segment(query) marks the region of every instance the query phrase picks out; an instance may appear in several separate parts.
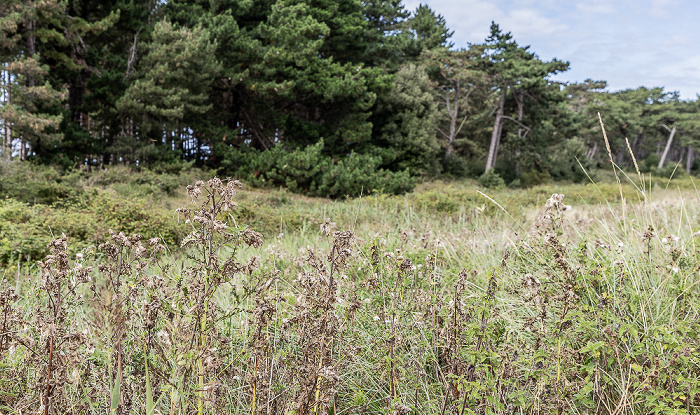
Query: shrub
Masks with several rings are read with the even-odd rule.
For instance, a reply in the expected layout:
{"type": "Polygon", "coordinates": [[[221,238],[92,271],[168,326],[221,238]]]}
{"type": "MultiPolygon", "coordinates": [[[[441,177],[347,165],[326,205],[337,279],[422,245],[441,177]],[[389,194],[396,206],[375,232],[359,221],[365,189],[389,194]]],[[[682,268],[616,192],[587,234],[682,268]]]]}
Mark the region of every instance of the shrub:
{"type": "Polygon", "coordinates": [[[660,156],[656,153],[652,153],[642,161],[639,166],[641,173],[648,173],[654,171],[658,166],[660,160],[660,156]]]}
{"type": "Polygon", "coordinates": [[[407,170],[395,172],[379,168],[382,157],[365,154],[351,153],[345,157],[336,159],[323,154],[324,144],[322,139],[318,143],[305,148],[288,151],[280,145],[266,151],[258,151],[250,149],[229,151],[222,163],[222,173],[238,176],[256,186],[283,186],[293,192],[325,197],[339,198],[347,196],[352,197],[370,193],[379,193],[402,194],[415,188],[415,181],[407,170]]]}
{"type": "Polygon", "coordinates": [[[82,180],[88,184],[106,187],[110,186],[117,192],[126,196],[146,196],[151,197],[161,195],[170,195],[174,194],[176,190],[192,179],[187,174],[183,173],[179,176],[165,173],[159,173],[153,170],[137,169],[127,166],[109,166],[111,167],[87,174],[83,174],[82,180]]]}
{"type": "Polygon", "coordinates": [[[532,169],[522,175],[520,179],[520,183],[521,187],[527,188],[539,185],[544,183],[548,181],[550,177],[549,173],[540,171],[535,169],[532,169]]]}
{"type": "Polygon", "coordinates": [[[661,169],[652,169],[652,174],[664,178],[671,178],[671,177],[675,178],[686,174],[685,170],[683,165],[677,165],[677,163],[672,161],[668,161],[661,169]]]}
{"type": "Polygon", "coordinates": [[[555,178],[560,179],[570,180],[577,183],[587,179],[586,173],[591,171],[593,164],[586,156],[586,146],[580,139],[570,139],[565,141],[554,149],[548,158],[547,165],[548,172],[555,178]],[[581,167],[585,168],[585,172],[581,167]]]}
{"type": "Polygon", "coordinates": [[[503,179],[492,169],[484,173],[479,179],[479,185],[486,188],[491,189],[498,189],[504,187],[505,183],[503,179]]]}
{"type": "Polygon", "coordinates": [[[378,168],[381,158],[352,153],[347,157],[325,167],[319,178],[318,187],[313,193],[319,196],[326,196],[335,198],[347,196],[358,196],[362,194],[379,193],[401,194],[411,190],[415,185],[415,181],[411,177],[407,169],[402,172],[393,172],[378,168]]]}
{"type": "Polygon", "coordinates": [[[468,176],[470,172],[470,167],[466,159],[460,156],[452,154],[443,160],[443,170],[444,174],[453,177],[460,178],[468,176]]]}
{"type": "Polygon", "coordinates": [[[31,206],[23,202],[12,200],[0,201],[0,264],[14,264],[19,260],[23,261],[28,260],[32,261],[42,257],[46,252],[46,240],[50,237],[49,230],[41,225],[41,221],[47,207],[43,205],[37,205],[31,206]]]}
{"type": "Polygon", "coordinates": [[[156,209],[141,198],[125,197],[110,193],[94,191],[81,193],[79,197],[62,201],[52,206],[40,204],[30,205],[24,202],[11,199],[0,201],[0,266],[13,265],[18,259],[35,261],[47,253],[46,242],[53,235],[64,233],[72,239],[71,249],[77,251],[92,245],[105,238],[110,228],[119,229],[130,234],[139,233],[148,238],[160,237],[170,245],[177,245],[185,235],[185,231],[180,228],[167,211],[156,209]]]}
{"type": "Polygon", "coordinates": [[[30,204],[41,204],[50,205],[56,202],[67,198],[76,193],[75,183],[63,176],[61,171],[53,167],[40,166],[25,162],[20,163],[10,163],[0,168],[0,194],[6,198],[10,198],[30,204]]]}

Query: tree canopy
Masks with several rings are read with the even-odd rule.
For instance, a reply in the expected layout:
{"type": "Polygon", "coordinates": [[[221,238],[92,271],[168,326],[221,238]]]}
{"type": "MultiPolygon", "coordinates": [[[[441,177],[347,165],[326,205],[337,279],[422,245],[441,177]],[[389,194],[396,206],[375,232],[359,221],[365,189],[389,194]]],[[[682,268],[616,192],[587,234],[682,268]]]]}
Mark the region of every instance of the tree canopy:
{"type": "Polygon", "coordinates": [[[604,116],[616,164],[631,167],[630,148],[644,170],[680,164],[689,173],[698,170],[695,155],[700,139],[698,100],[684,100],[660,87],[608,92],[604,81],[588,80],[580,84],[555,82],[550,76],[568,69],[568,62],[541,58],[494,22],[488,38],[474,44],[454,45],[444,17],[424,4],[408,11],[401,0],[240,0],[108,1],[8,0],[0,3],[0,115],[3,159],[26,159],[68,167],[125,164],[171,169],[191,163],[262,184],[282,185],[300,191],[337,197],[375,191],[405,191],[418,179],[442,176],[478,176],[491,170],[513,185],[531,185],[550,177],[581,180],[580,164],[593,166],[606,160],[597,112],[604,116]]]}

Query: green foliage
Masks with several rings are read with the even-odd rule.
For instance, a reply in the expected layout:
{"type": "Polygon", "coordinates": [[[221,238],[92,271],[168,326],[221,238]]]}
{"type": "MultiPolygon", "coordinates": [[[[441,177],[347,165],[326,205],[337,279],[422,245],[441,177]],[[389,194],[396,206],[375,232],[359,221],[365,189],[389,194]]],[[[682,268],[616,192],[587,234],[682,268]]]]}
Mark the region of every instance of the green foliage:
{"type": "Polygon", "coordinates": [[[548,172],[542,172],[536,169],[532,169],[522,174],[519,179],[521,187],[527,188],[543,184],[547,182],[551,177],[548,172]]]}
{"type": "Polygon", "coordinates": [[[502,177],[496,173],[493,169],[491,169],[482,174],[479,179],[479,185],[489,189],[499,189],[505,186],[505,183],[502,177]]]}
{"type": "MultiPolygon", "coordinates": [[[[192,28],[179,27],[167,21],[161,21],[154,26],[152,40],[138,66],[134,80],[117,104],[118,111],[125,116],[137,122],[140,130],[139,141],[144,143],[146,138],[161,138],[163,125],[176,129],[178,122],[192,122],[198,117],[202,117],[213,105],[208,101],[211,82],[219,74],[221,67],[214,57],[217,43],[210,41],[210,33],[200,26],[192,28]]],[[[181,143],[174,143],[178,148],[181,143]]]]}
{"type": "MultiPolygon", "coordinates": [[[[179,209],[180,226],[192,231],[179,248],[172,245],[166,254],[160,243],[108,232],[101,248],[84,250],[78,257],[71,238],[68,253],[57,249],[66,239],[55,241],[41,271],[69,270],[53,284],[71,297],[64,305],[61,326],[75,328],[70,348],[64,344],[57,356],[73,356],[67,375],[77,367],[81,382],[63,382],[54,388],[56,412],[82,405],[79,412],[119,410],[166,412],[179,405],[193,413],[212,402],[200,393],[215,378],[222,387],[212,404],[227,413],[289,407],[302,396],[307,407],[323,399],[327,408],[334,404],[337,412],[375,412],[458,413],[480,407],[491,414],[593,412],[628,399],[629,413],[696,413],[700,407],[699,312],[700,288],[694,283],[698,268],[694,226],[678,226],[698,214],[698,206],[683,202],[695,196],[694,182],[688,177],[671,180],[652,177],[641,192],[627,182],[621,184],[626,204],[621,206],[620,188],[610,172],[609,181],[592,184],[551,183],[530,188],[493,190],[479,194],[472,181],[423,182],[417,191],[402,196],[378,195],[347,201],[313,199],[282,190],[237,192],[235,209],[230,198],[238,182],[202,181],[160,205],[200,198],[196,209],[179,209]],[[251,220],[272,234],[260,251],[261,236],[245,226],[251,220]],[[75,266],[53,266],[64,258],[75,266]],[[417,386],[426,398],[414,399],[417,386]],[[320,349],[334,360],[321,360],[320,349]],[[271,404],[266,391],[276,391],[271,404]],[[95,283],[78,288],[76,281],[95,283]],[[315,374],[321,361],[324,376],[315,374]],[[565,206],[561,191],[570,195],[565,206]]],[[[38,310],[46,310],[46,275],[21,259],[22,278],[0,285],[0,298],[9,329],[0,334],[0,372],[15,383],[0,381],[10,392],[0,395],[0,406],[19,412],[41,400],[18,398],[36,392],[30,385],[41,384],[49,348],[30,349],[21,338],[7,335],[18,330],[35,341],[41,336],[38,310]]],[[[130,227],[126,218],[141,220],[144,214],[112,191],[114,184],[84,189],[81,197],[45,206],[7,200],[0,203],[0,250],[14,265],[22,254],[6,242],[32,234],[29,226],[9,235],[7,229],[45,216],[74,214],[74,229],[95,227],[94,208],[114,226],[130,227]]],[[[44,250],[49,236],[43,219],[37,219],[36,246],[44,250]]],[[[5,277],[16,275],[7,267],[5,277]]]]}
{"type": "Polygon", "coordinates": [[[71,177],[65,176],[58,168],[40,166],[30,163],[13,162],[8,164],[0,165],[0,193],[5,198],[9,198],[29,204],[41,204],[50,205],[80,193],[80,189],[76,187],[76,181],[71,177]]]}
{"type": "Polygon", "coordinates": [[[396,171],[409,169],[413,175],[423,175],[434,176],[438,174],[440,169],[439,161],[441,149],[436,136],[436,131],[439,113],[433,97],[432,90],[425,68],[410,63],[399,70],[394,80],[394,87],[391,91],[380,98],[376,112],[378,117],[384,115],[377,129],[378,139],[372,142],[372,146],[382,147],[383,165],[389,166],[396,171]]]}
{"type": "Polygon", "coordinates": [[[160,237],[172,244],[177,244],[184,235],[173,222],[170,212],[153,208],[153,203],[161,201],[192,180],[192,176],[182,174],[178,176],[155,173],[147,170],[137,172],[125,167],[118,167],[92,173],[77,171],[64,173],[52,167],[17,162],[2,166],[0,173],[0,190],[5,197],[0,206],[0,264],[13,265],[21,258],[21,262],[39,260],[46,252],[46,238],[64,233],[72,238],[74,249],[79,250],[98,243],[107,235],[108,229],[120,229],[128,233],[140,233],[149,237],[160,237]]]}
{"type": "MultiPolygon", "coordinates": [[[[443,173],[446,175],[458,178],[467,177],[471,172],[470,166],[468,161],[464,158],[456,154],[452,154],[443,160],[443,173]]],[[[483,166],[481,166],[481,171],[483,171],[483,166]]]]}
{"type": "Polygon", "coordinates": [[[37,260],[46,254],[46,240],[50,235],[47,227],[42,226],[47,212],[46,207],[42,205],[31,206],[25,203],[12,200],[0,201],[0,264],[9,265],[37,260]]]}
{"type": "Polygon", "coordinates": [[[382,160],[377,157],[352,153],[346,157],[328,165],[321,175],[315,194],[332,198],[353,197],[363,195],[379,193],[394,194],[403,194],[415,188],[415,181],[410,175],[408,170],[393,172],[378,168],[382,160]]]}
{"type": "Polygon", "coordinates": [[[654,171],[656,171],[658,164],[660,160],[660,155],[653,153],[644,159],[639,165],[640,171],[644,173],[648,173],[654,171]]]}
{"type": "Polygon", "coordinates": [[[354,197],[362,194],[379,193],[401,194],[411,190],[416,184],[407,171],[395,172],[380,169],[381,157],[352,153],[345,157],[337,159],[323,154],[324,144],[323,139],[318,143],[300,150],[289,151],[279,146],[264,152],[250,150],[243,152],[231,151],[223,162],[224,172],[243,177],[257,186],[283,186],[294,192],[303,192],[311,195],[337,198],[349,196],[354,197]]]}
{"type": "MultiPolygon", "coordinates": [[[[700,141],[699,100],[681,100],[678,94],[659,87],[606,92],[606,82],[590,80],[564,86],[550,79],[552,74],[567,70],[568,62],[542,59],[494,22],[486,39],[456,50],[449,41],[452,34],[440,12],[422,4],[408,11],[401,0],[246,0],[167,2],[137,1],[48,1],[7,0],[0,5],[0,59],[10,76],[0,114],[9,126],[1,151],[6,160],[16,157],[65,169],[121,164],[148,168],[154,172],[179,174],[194,165],[239,174],[254,183],[280,185],[311,195],[358,195],[360,188],[399,194],[412,186],[413,180],[437,177],[444,170],[449,177],[477,176],[493,168],[512,186],[531,186],[544,180],[532,172],[548,172],[553,178],[577,182],[586,179],[577,162],[588,169],[608,163],[597,113],[603,115],[614,164],[626,169],[633,166],[630,148],[648,173],[659,166],[647,162],[669,147],[661,175],[671,175],[670,165],[680,162],[678,170],[697,171],[695,156],[700,141]],[[231,164],[232,155],[252,158],[231,164]],[[281,155],[282,149],[295,150],[291,156],[281,155]],[[352,171],[340,173],[340,164],[352,171]],[[670,129],[677,133],[669,142],[670,129]]],[[[61,183],[54,190],[40,186],[19,197],[28,202],[52,204],[66,195],[61,183]]],[[[170,192],[176,184],[158,184],[148,183],[114,184],[113,190],[144,195],[156,188],[170,192]]]]}
{"type": "Polygon", "coordinates": [[[569,139],[554,148],[549,155],[546,165],[551,175],[555,178],[569,180],[577,183],[587,180],[586,173],[590,174],[594,164],[586,157],[586,150],[585,145],[580,139],[569,139]]]}
{"type": "Polygon", "coordinates": [[[414,12],[409,24],[411,29],[415,31],[416,39],[423,49],[450,48],[454,45],[448,39],[455,33],[447,27],[445,18],[441,15],[436,13],[427,4],[420,4],[414,12]]]}
{"type": "Polygon", "coordinates": [[[19,156],[22,160],[27,157],[24,144],[30,144],[34,148],[54,145],[62,139],[62,134],[58,130],[62,117],[58,108],[66,92],[60,88],[55,88],[49,81],[49,68],[40,54],[46,50],[42,47],[45,42],[53,45],[67,41],[65,34],[53,27],[60,18],[61,4],[57,1],[47,1],[39,3],[19,0],[4,1],[0,9],[0,60],[3,64],[3,76],[7,76],[4,87],[8,89],[3,94],[3,104],[0,108],[0,119],[4,120],[3,132],[8,132],[9,140],[3,139],[2,157],[9,161],[11,157],[11,144],[13,139],[19,139],[22,145],[19,156]],[[48,38],[53,39],[51,43],[47,42],[48,38]]]}
{"type": "Polygon", "coordinates": [[[13,265],[19,259],[23,261],[35,261],[46,254],[46,238],[63,232],[74,240],[72,249],[78,251],[89,246],[95,246],[106,237],[108,229],[120,229],[128,234],[139,233],[149,238],[161,237],[170,244],[177,244],[185,235],[183,230],[179,229],[169,213],[155,210],[143,199],[137,200],[131,196],[127,197],[95,192],[90,192],[75,200],[63,201],[60,206],[52,207],[41,204],[31,205],[10,199],[0,202],[0,264],[13,265]]]}
{"type": "Polygon", "coordinates": [[[122,196],[126,197],[130,196],[139,197],[161,198],[173,194],[186,183],[191,182],[190,178],[198,173],[189,166],[185,168],[179,166],[163,167],[156,169],[136,169],[124,166],[116,166],[105,170],[99,170],[89,173],[75,173],[89,186],[111,187],[122,196]],[[177,173],[162,172],[162,169],[171,169],[177,173]]]}

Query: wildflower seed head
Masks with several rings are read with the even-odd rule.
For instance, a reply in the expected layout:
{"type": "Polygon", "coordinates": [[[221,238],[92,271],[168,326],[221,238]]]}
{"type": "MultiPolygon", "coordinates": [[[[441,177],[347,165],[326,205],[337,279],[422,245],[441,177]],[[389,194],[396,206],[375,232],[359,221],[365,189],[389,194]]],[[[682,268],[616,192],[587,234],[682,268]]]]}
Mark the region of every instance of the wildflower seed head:
{"type": "Polygon", "coordinates": [[[250,246],[254,248],[258,248],[262,246],[263,242],[262,235],[259,233],[249,228],[245,228],[241,235],[243,242],[250,246]]]}
{"type": "Polygon", "coordinates": [[[322,235],[326,236],[330,236],[332,228],[335,228],[336,224],[333,222],[331,222],[330,218],[326,218],[325,222],[321,224],[320,228],[322,235]]]}

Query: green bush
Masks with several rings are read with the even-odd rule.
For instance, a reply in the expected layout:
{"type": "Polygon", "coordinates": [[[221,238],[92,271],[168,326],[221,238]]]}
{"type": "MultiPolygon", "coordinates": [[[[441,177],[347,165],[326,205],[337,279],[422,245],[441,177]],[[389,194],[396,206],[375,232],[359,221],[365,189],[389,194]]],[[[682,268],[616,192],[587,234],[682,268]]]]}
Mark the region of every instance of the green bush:
{"type": "Polygon", "coordinates": [[[396,172],[380,169],[381,157],[364,154],[351,153],[343,158],[335,159],[323,154],[324,144],[322,139],[316,144],[300,149],[289,151],[280,146],[262,152],[250,149],[229,151],[222,163],[222,174],[242,177],[254,186],[283,186],[293,192],[317,196],[337,198],[348,196],[355,197],[362,194],[377,193],[402,194],[415,188],[415,181],[407,170],[396,172]]]}
{"type": "Polygon", "coordinates": [[[80,191],[76,185],[74,176],[64,176],[61,171],[53,167],[41,166],[26,162],[15,162],[2,165],[0,169],[0,194],[5,198],[9,198],[30,204],[42,204],[49,205],[70,197],[80,191]]]}
{"type": "MultiPolygon", "coordinates": [[[[443,173],[448,176],[459,178],[466,177],[470,174],[470,166],[467,160],[460,156],[452,154],[443,160],[443,173]]],[[[481,169],[483,170],[483,165],[481,169]]]]}
{"type": "Polygon", "coordinates": [[[14,264],[19,260],[24,261],[28,260],[33,261],[42,257],[47,253],[45,242],[51,238],[50,230],[46,227],[42,226],[43,216],[50,209],[44,205],[37,205],[31,206],[24,202],[8,199],[10,200],[0,200],[0,264],[14,264]]]}
{"type": "Polygon", "coordinates": [[[550,178],[549,173],[540,171],[535,169],[533,169],[521,175],[520,180],[520,186],[526,188],[535,186],[546,183],[550,178]]]}
{"type": "Polygon", "coordinates": [[[14,264],[19,259],[33,261],[40,259],[47,254],[46,241],[63,233],[71,238],[71,249],[77,251],[92,245],[95,246],[107,240],[109,228],[129,235],[137,233],[147,238],[160,237],[170,246],[177,246],[186,233],[186,229],[178,225],[170,210],[159,209],[143,199],[122,196],[108,192],[92,190],[74,198],[62,201],[51,206],[40,204],[31,205],[25,202],[11,199],[0,200],[0,267],[14,264]]]}
{"type": "Polygon", "coordinates": [[[104,187],[111,187],[117,192],[126,196],[146,196],[150,197],[162,195],[172,195],[180,188],[190,182],[191,178],[186,174],[176,175],[164,173],[159,173],[155,171],[130,167],[130,166],[111,166],[105,169],[96,171],[89,173],[82,173],[81,178],[86,184],[104,187]]]}
{"type": "Polygon", "coordinates": [[[585,143],[578,139],[573,138],[565,141],[560,145],[555,147],[548,158],[547,165],[547,170],[554,178],[568,180],[578,183],[587,180],[586,172],[590,173],[594,163],[586,157],[586,148],[585,143]]]}
{"type": "Polygon", "coordinates": [[[660,156],[656,153],[652,153],[642,161],[639,166],[641,173],[649,173],[655,170],[658,166],[660,160],[660,156]]]}
{"type": "Polygon", "coordinates": [[[499,189],[505,186],[504,180],[492,169],[484,173],[479,179],[479,185],[486,188],[491,189],[499,189]]]}
{"type": "Polygon", "coordinates": [[[317,187],[313,194],[335,198],[347,196],[358,196],[364,194],[377,193],[400,194],[406,193],[415,187],[415,181],[410,175],[407,169],[401,172],[393,172],[378,168],[380,162],[380,158],[367,155],[360,155],[352,152],[348,157],[340,160],[336,163],[329,164],[321,173],[317,187]]]}
{"type": "Polygon", "coordinates": [[[686,174],[685,170],[684,165],[679,165],[675,162],[669,161],[660,169],[652,169],[652,174],[667,179],[672,177],[675,178],[686,174]]]}

